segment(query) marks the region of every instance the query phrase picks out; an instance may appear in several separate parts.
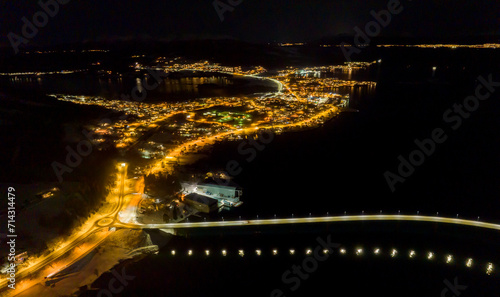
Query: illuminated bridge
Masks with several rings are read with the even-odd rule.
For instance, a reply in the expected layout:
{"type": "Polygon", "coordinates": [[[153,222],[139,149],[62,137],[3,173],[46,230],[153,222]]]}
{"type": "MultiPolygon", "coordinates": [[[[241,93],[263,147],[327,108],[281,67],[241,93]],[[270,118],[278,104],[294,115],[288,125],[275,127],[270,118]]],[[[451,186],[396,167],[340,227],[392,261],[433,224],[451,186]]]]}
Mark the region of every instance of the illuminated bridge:
{"type": "MultiPolygon", "coordinates": [[[[425,222],[464,226],[500,231],[500,224],[469,220],[465,219],[441,217],[437,216],[407,215],[390,215],[379,214],[375,215],[354,215],[332,216],[272,219],[240,220],[201,222],[192,222],[157,224],[149,224],[125,223],[117,222],[112,226],[127,228],[158,229],[163,229],[172,230],[179,229],[202,228],[239,227],[250,226],[266,226],[292,224],[303,224],[322,223],[363,222],[386,221],[425,222]]],[[[382,249],[376,246],[370,248],[359,246],[352,248],[341,247],[335,252],[341,255],[351,254],[356,257],[360,257],[364,254],[376,256],[380,256],[384,255],[390,258],[394,258],[398,255],[410,258],[418,257],[431,261],[435,259],[440,263],[449,264],[456,261],[462,262],[467,268],[471,268],[475,260],[472,258],[456,259],[451,253],[445,253],[440,255],[431,251],[417,251],[412,249],[404,250],[394,248],[390,249],[382,249]]],[[[176,250],[172,249],[170,252],[171,256],[182,256],[189,257],[197,255],[206,257],[213,256],[220,256],[225,257],[231,255],[242,257],[249,256],[259,256],[264,255],[277,256],[280,254],[290,254],[288,255],[301,254],[307,256],[313,254],[313,249],[309,248],[302,250],[297,250],[292,247],[284,250],[280,249],[263,250],[257,247],[252,248],[232,250],[223,248],[219,250],[198,247],[197,249],[176,250]]],[[[489,262],[484,265],[479,265],[485,269],[486,274],[491,275],[494,269],[494,264],[489,262]]],[[[323,249],[320,253],[330,253],[334,251],[323,249]]]]}
{"type": "Polygon", "coordinates": [[[491,223],[455,218],[451,218],[435,216],[409,215],[389,215],[379,214],[377,215],[354,215],[332,216],[297,218],[258,219],[254,220],[242,220],[224,221],[171,223],[159,224],[148,224],[126,223],[118,222],[112,225],[117,227],[151,229],[169,229],[192,228],[225,227],[252,226],[271,225],[296,224],[321,223],[344,222],[369,221],[401,221],[428,222],[468,226],[496,230],[500,231],[500,224],[491,223]]]}

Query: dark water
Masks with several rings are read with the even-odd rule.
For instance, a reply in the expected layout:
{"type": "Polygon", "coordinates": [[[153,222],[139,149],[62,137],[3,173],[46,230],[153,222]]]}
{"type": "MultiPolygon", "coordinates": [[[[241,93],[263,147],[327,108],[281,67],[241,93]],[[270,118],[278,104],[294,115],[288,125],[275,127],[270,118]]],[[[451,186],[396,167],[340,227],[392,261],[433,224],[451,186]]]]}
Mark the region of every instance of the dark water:
{"type": "MultiPolygon", "coordinates": [[[[238,154],[238,143],[223,144],[216,147],[210,159],[198,164],[199,170],[223,170],[230,160],[237,160],[243,169],[242,173],[233,178],[244,188],[243,207],[221,214],[227,217],[254,217],[258,214],[262,217],[301,215],[343,214],[346,210],[349,214],[376,213],[382,210],[386,213],[414,214],[419,210],[421,214],[457,216],[474,219],[479,218],[499,222],[500,194],[500,143],[498,133],[500,126],[500,106],[498,93],[493,93],[489,99],[481,102],[478,109],[462,120],[462,125],[454,131],[443,119],[443,114],[455,104],[462,104],[465,97],[474,94],[477,83],[473,78],[482,75],[486,77],[492,72],[487,69],[473,73],[456,66],[455,61],[448,61],[449,65],[440,65],[433,77],[430,64],[427,68],[420,63],[401,66],[402,61],[384,59],[382,65],[371,70],[371,76],[379,82],[374,90],[359,88],[352,90],[350,104],[360,112],[342,114],[320,128],[308,131],[288,133],[277,136],[263,151],[258,152],[256,159],[248,162],[247,156],[238,154]],[[396,185],[393,193],[384,175],[387,170],[398,174],[399,156],[408,159],[411,152],[418,149],[414,141],[430,138],[435,128],[443,129],[448,138],[443,144],[436,144],[434,153],[425,157],[423,164],[415,167],[414,173],[396,185]]],[[[500,76],[493,73],[493,78],[500,82],[500,76]]],[[[478,59],[476,53],[472,53],[473,60],[478,59]]]]}
{"type": "Polygon", "coordinates": [[[39,93],[99,96],[110,99],[120,99],[122,95],[130,96],[134,88],[146,93],[145,102],[168,101],[180,101],[198,98],[219,96],[223,97],[247,95],[257,92],[273,91],[276,87],[274,83],[250,78],[235,78],[223,75],[205,76],[198,76],[188,72],[181,74],[177,73],[161,80],[158,86],[148,91],[145,87],[145,78],[150,86],[157,82],[150,76],[133,75],[102,77],[84,73],[61,75],[45,75],[37,77],[32,76],[0,77],[0,87],[10,89],[30,89],[39,93]]]}
{"type": "MultiPolygon", "coordinates": [[[[432,224],[390,223],[343,223],[328,225],[311,225],[250,228],[232,228],[192,231],[171,239],[158,255],[149,256],[139,262],[122,264],[114,269],[134,277],[117,296],[270,296],[275,289],[281,290],[287,296],[361,296],[371,294],[378,296],[439,296],[446,287],[444,282],[457,280],[459,284],[467,286],[460,296],[494,296],[499,289],[499,276],[488,276],[483,272],[487,261],[499,261],[497,253],[499,242],[495,232],[479,232],[470,229],[432,224]],[[325,242],[338,243],[340,247],[335,247],[324,261],[317,261],[317,266],[306,258],[305,250],[320,247],[319,238],[325,242]],[[308,278],[302,280],[296,290],[292,289],[293,283],[282,279],[286,271],[301,265],[308,278]],[[464,264],[468,257],[474,257],[474,267],[466,268],[464,264]],[[444,263],[448,254],[452,254],[454,261],[449,264],[444,263]],[[362,257],[354,254],[359,247],[364,251],[362,257]],[[390,255],[393,248],[399,252],[393,259],[390,255]],[[432,260],[426,259],[429,251],[435,253],[432,260]],[[338,254],[341,247],[347,250],[345,255],[338,254]],[[373,252],[374,248],[380,248],[380,254],[376,256],[373,252]],[[415,250],[415,257],[410,259],[408,253],[415,250]],[[238,255],[240,249],[244,250],[244,258],[238,255]],[[257,257],[256,249],[261,249],[262,254],[257,257]],[[290,256],[289,249],[295,249],[295,254],[290,256]],[[193,250],[193,256],[188,256],[188,250],[193,250]],[[171,249],[176,249],[176,255],[172,256],[171,249]],[[211,252],[208,258],[205,253],[207,249],[211,252]],[[221,256],[225,248],[227,256],[221,256]],[[277,250],[278,254],[273,256],[273,250],[277,250]]],[[[86,292],[80,296],[99,296],[99,288],[106,288],[113,277],[109,272],[93,284],[94,290],[86,292]]]]}

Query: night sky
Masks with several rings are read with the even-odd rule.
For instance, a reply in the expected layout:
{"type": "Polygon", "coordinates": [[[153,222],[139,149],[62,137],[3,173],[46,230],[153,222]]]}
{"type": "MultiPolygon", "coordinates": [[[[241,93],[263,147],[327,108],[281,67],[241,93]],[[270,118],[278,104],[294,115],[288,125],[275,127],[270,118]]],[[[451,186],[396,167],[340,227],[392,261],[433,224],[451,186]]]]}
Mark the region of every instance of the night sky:
{"type": "MultiPolygon", "coordinates": [[[[363,27],[371,19],[370,10],[378,11],[387,7],[388,0],[353,1],[349,0],[304,0],[300,1],[270,0],[244,0],[231,11],[224,14],[224,21],[220,20],[211,0],[139,1],[109,0],[92,1],[66,0],[70,3],[61,6],[59,13],[50,19],[47,25],[29,42],[33,45],[51,45],[87,41],[110,41],[118,39],[155,39],[160,40],[214,38],[229,38],[252,42],[293,42],[308,41],[344,33],[353,35],[355,26],[363,27]]],[[[404,8],[400,14],[394,15],[389,25],[383,29],[381,35],[432,38],[444,36],[498,34],[500,30],[500,1],[485,0],[473,1],[442,0],[436,1],[422,0],[416,1],[402,0],[401,4],[404,8]]],[[[1,0],[0,22],[1,46],[9,45],[7,34],[11,32],[21,34],[23,16],[31,20],[34,14],[41,9],[35,0],[23,0],[9,1],[1,0]]]]}

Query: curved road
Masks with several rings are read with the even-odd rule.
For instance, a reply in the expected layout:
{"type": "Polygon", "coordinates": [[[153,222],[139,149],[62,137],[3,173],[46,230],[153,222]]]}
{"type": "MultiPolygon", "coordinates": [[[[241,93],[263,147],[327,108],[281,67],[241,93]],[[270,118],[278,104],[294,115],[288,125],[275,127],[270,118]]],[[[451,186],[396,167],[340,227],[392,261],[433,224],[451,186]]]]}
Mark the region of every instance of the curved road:
{"type": "Polygon", "coordinates": [[[115,223],[114,226],[127,228],[160,229],[200,228],[215,227],[227,227],[248,226],[271,225],[294,224],[319,223],[336,222],[376,221],[406,221],[429,222],[467,226],[496,230],[500,231],[500,224],[491,223],[454,218],[450,218],[433,216],[407,215],[384,215],[379,215],[330,216],[322,217],[293,218],[277,219],[248,220],[228,221],[206,222],[198,222],[190,223],[186,222],[182,223],[150,224],[135,224],[115,223]]]}

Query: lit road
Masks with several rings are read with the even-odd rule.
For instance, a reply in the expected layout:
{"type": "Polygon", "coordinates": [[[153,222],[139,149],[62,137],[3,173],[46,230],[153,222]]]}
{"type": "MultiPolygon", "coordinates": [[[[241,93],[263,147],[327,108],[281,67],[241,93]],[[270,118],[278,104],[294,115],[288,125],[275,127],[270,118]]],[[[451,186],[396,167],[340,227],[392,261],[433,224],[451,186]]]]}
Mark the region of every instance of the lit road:
{"type": "Polygon", "coordinates": [[[216,141],[224,139],[232,134],[234,135],[250,133],[254,133],[260,129],[292,128],[311,124],[314,120],[318,120],[325,117],[330,117],[338,111],[338,107],[333,107],[320,112],[304,120],[288,124],[270,125],[264,125],[255,127],[240,129],[235,129],[219,133],[214,135],[203,137],[184,143],[171,150],[166,157],[155,164],[147,172],[148,174],[152,174],[166,170],[162,165],[165,160],[170,159],[178,158],[190,150],[191,147],[196,147],[214,144],[216,141]]]}
{"type": "Polygon", "coordinates": [[[496,224],[484,222],[461,219],[432,216],[408,215],[360,215],[350,216],[347,215],[343,216],[310,217],[300,218],[269,219],[255,220],[222,221],[212,222],[177,223],[155,224],[130,224],[116,223],[115,227],[136,228],[150,229],[163,228],[171,229],[190,228],[223,227],[254,226],[267,225],[301,224],[314,223],[347,222],[368,221],[402,221],[425,222],[430,222],[457,225],[496,230],[500,231],[500,224],[496,224]]]}
{"type": "Polygon", "coordinates": [[[116,220],[119,211],[124,205],[126,175],[128,164],[123,164],[119,167],[120,172],[117,183],[118,197],[118,201],[113,207],[109,213],[101,216],[95,220],[87,230],[78,234],[73,235],[66,239],[65,243],[54,251],[46,256],[38,258],[36,263],[16,271],[16,290],[12,290],[7,288],[8,279],[4,278],[0,281],[0,293],[3,294],[6,289],[10,297],[21,293],[25,290],[38,283],[40,281],[27,281],[21,284],[21,281],[28,276],[33,275],[50,265],[55,261],[73,251],[77,248],[80,248],[71,260],[62,263],[53,269],[48,276],[55,274],[70,266],[85,256],[102,243],[112,232],[106,231],[116,220]],[[92,236],[97,236],[90,244],[86,241],[92,236]]]}

